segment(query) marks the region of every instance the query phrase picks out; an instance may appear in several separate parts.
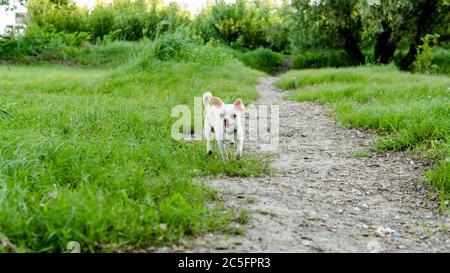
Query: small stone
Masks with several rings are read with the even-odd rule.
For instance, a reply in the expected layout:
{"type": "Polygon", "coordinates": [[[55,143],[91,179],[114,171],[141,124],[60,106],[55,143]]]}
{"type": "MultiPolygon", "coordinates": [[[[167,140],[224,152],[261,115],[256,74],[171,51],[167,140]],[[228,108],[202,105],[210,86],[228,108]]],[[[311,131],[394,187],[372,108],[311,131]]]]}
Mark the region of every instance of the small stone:
{"type": "Polygon", "coordinates": [[[308,240],[302,240],[302,244],[306,246],[310,246],[311,244],[312,243],[308,240]]]}
{"type": "Polygon", "coordinates": [[[379,226],[376,231],[376,235],[381,237],[385,237],[390,236],[397,232],[397,231],[394,230],[388,227],[379,226]]]}
{"type": "Polygon", "coordinates": [[[381,245],[378,241],[374,240],[369,242],[368,242],[366,247],[369,252],[372,253],[377,253],[381,252],[382,248],[381,249],[381,245]]]}

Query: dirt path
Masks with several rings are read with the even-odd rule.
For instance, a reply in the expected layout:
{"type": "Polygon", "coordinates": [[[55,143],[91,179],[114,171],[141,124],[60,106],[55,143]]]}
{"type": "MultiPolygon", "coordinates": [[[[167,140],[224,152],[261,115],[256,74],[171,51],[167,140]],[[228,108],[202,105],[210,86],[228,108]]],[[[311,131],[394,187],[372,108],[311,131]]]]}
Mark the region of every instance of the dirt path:
{"type": "MultiPolygon", "coordinates": [[[[440,215],[434,199],[423,182],[423,167],[406,156],[396,153],[380,155],[369,153],[369,156],[357,158],[351,154],[363,150],[367,151],[372,145],[374,137],[356,130],[341,128],[333,120],[326,107],[310,102],[290,102],[283,99],[287,93],[274,88],[275,77],[262,78],[257,88],[262,97],[257,104],[280,105],[280,143],[272,163],[275,173],[269,177],[255,178],[222,178],[203,181],[218,189],[221,197],[228,206],[238,209],[247,208],[251,216],[243,236],[233,235],[208,234],[189,243],[189,251],[202,252],[216,251],[233,252],[390,252],[450,252],[450,219],[448,215],[440,215]],[[380,235],[380,227],[389,228],[386,236],[380,235]]],[[[245,150],[257,150],[258,144],[247,142],[245,150]]]]}

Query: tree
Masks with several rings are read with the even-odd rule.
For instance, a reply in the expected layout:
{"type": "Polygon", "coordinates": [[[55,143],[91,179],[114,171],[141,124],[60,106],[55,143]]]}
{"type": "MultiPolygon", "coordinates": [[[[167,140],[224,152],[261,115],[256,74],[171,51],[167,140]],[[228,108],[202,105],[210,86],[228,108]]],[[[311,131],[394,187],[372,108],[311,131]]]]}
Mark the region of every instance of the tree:
{"type": "Polygon", "coordinates": [[[360,64],[364,64],[365,60],[359,45],[362,31],[361,10],[361,1],[355,0],[322,0],[318,1],[300,0],[294,0],[292,3],[295,9],[294,16],[294,25],[292,31],[294,32],[291,39],[294,51],[304,50],[310,48],[343,48],[355,63],[360,64]]]}
{"type": "Polygon", "coordinates": [[[391,62],[398,47],[407,44],[408,52],[398,64],[401,69],[409,69],[417,54],[417,47],[422,44],[422,39],[425,35],[435,33],[439,34],[439,41],[450,40],[450,2],[446,0],[337,0],[295,0],[291,3],[295,9],[291,34],[291,43],[293,51],[302,51],[306,49],[329,48],[343,48],[354,61],[360,64],[364,63],[364,56],[361,52],[361,48],[373,48],[375,63],[386,64],[391,62]]]}
{"type": "Polygon", "coordinates": [[[239,0],[232,2],[222,0],[218,0],[215,4],[209,5],[201,11],[194,21],[195,28],[205,41],[213,39],[218,40],[231,45],[240,46],[252,49],[259,47],[270,47],[276,50],[283,50],[286,43],[280,42],[287,37],[286,28],[282,26],[285,22],[280,16],[285,14],[286,10],[281,10],[279,6],[274,2],[267,0],[239,0]]]}
{"type": "Polygon", "coordinates": [[[372,37],[374,44],[374,58],[376,63],[386,64],[392,61],[395,52],[402,37],[405,37],[405,33],[408,28],[405,16],[411,8],[411,2],[402,0],[381,0],[377,2],[365,2],[364,8],[362,11],[363,14],[364,30],[366,36],[375,36],[372,37]]]}
{"type": "Polygon", "coordinates": [[[411,24],[413,35],[413,37],[410,43],[408,53],[399,61],[399,68],[403,70],[410,70],[412,65],[416,58],[417,54],[417,48],[423,44],[423,37],[428,34],[437,33],[444,37],[441,41],[448,37],[449,23],[450,3],[446,0],[420,0],[412,1],[414,4],[409,16],[411,19],[411,24]]]}

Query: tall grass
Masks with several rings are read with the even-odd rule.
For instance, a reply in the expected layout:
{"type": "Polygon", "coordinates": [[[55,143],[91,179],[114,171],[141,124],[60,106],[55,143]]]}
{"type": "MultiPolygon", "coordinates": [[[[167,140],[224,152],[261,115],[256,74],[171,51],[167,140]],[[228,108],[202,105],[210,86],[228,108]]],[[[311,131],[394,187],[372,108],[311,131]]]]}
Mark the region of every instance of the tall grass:
{"type": "Polygon", "coordinates": [[[376,143],[377,151],[396,150],[409,150],[417,153],[423,158],[433,160],[435,164],[435,169],[427,173],[430,183],[438,189],[443,204],[450,199],[450,97],[449,93],[450,83],[450,78],[445,76],[436,76],[398,72],[393,66],[369,67],[292,71],[285,74],[278,82],[278,86],[284,89],[296,88],[298,91],[289,98],[297,101],[312,100],[331,104],[336,112],[337,117],[342,124],[362,128],[373,129],[383,134],[376,143]]]}
{"type": "MultiPolygon", "coordinates": [[[[246,103],[257,98],[254,87],[260,74],[231,59],[224,59],[220,62],[196,62],[194,58],[182,58],[162,61],[154,57],[155,48],[148,44],[145,50],[121,66],[107,70],[95,68],[73,68],[51,65],[0,67],[0,107],[15,117],[0,119],[0,236],[9,240],[13,245],[0,245],[0,251],[65,251],[68,241],[79,241],[83,251],[98,251],[127,250],[176,241],[183,237],[214,230],[233,232],[231,223],[235,214],[223,210],[213,191],[207,187],[191,182],[197,176],[226,174],[232,176],[259,175],[268,171],[266,164],[256,157],[248,155],[241,160],[232,160],[224,165],[218,155],[206,156],[204,142],[175,141],[171,138],[170,129],[175,119],[171,117],[171,108],[178,104],[193,105],[193,96],[200,96],[206,90],[211,90],[227,102],[239,95],[246,103]]],[[[214,49],[200,46],[191,48],[193,55],[214,56],[214,49]]],[[[103,63],[106,57],[99,53],[94,62],[103,63]]],[[[111,52],[111,48],[93,49],[97,52],[111,52]]],[[[167,45],[163,40],[160,44],[167,45]]]]}

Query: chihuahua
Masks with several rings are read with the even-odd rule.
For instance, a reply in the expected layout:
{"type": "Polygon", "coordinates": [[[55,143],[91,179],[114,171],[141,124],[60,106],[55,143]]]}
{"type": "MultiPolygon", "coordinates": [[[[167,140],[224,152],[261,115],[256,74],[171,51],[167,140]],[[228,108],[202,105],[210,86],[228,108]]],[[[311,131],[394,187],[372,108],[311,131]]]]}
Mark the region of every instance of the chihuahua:
{"type": "Polygon", "coordinates": [[[207,141],[207,153],[212,155],[211,140],[213,132],[217,141],[222,158],[224,161],[228,161],[228,156],[224,146],[224,141],[230,141],[233,145],[236,136],[237,143],[235,157],[239,159],[242,155],[244,132],[241,117],[245,109],[245,107],[241,99],[237,99],[233,104],[224,104],[220,98],[212,96],[211,92],[205,92],[203,95],[203,103],[205,107],[206,113],[205,112],[204,129],[205,137],[207,141]]]}

